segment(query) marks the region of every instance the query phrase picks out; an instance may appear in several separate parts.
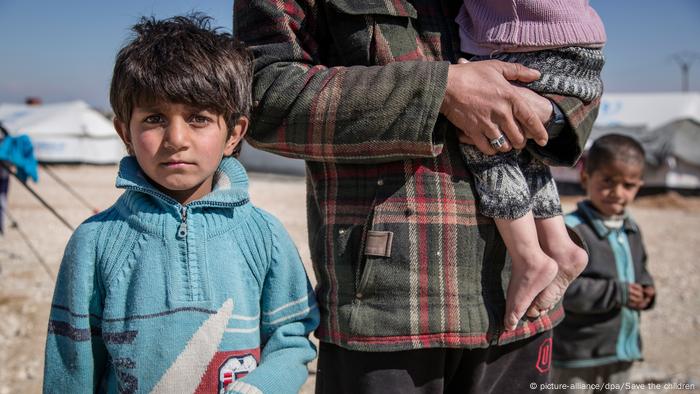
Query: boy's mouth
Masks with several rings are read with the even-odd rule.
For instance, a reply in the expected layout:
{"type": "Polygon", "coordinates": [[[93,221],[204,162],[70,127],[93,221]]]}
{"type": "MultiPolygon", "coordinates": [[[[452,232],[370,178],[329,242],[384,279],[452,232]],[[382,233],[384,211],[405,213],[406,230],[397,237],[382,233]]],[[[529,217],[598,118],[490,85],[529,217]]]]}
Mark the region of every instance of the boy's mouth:
{"type": "Polygon", "coordinates": [[[188,166],[193,165],[193,163],[182,161],[170,161],[162,163],[162,165],[168,168],[180,168],[188,166]]]}
{"type": "Polygon", "coordinates": [[[604,202],[607,204],[614,205],[624,205],[623,201],[617,200],[608,200],[604,202]]]}

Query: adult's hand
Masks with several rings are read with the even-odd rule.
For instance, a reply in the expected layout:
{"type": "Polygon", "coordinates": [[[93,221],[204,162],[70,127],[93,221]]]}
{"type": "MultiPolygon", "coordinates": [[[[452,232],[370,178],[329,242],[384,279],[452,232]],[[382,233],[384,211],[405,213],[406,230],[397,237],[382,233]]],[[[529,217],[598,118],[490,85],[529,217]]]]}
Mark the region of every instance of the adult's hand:
{"type": "MultiPolygon", "coordinates": [[[[551,118],[553,113],[552,104],[550,100],[543,96],[526,87],[513,84],[513,87],[518,94],[526,101],[537,117],[542,124],[546,124],[551,118]]],[[[526,138],[534,138],[529,129],[524,130],[526,138]]]]}
{"type": "Polygon", "coordinates": [[[525,146],[526,137],[532,138],[540,145],[546,144],[547,134],[542,122],[528,102],[509,81],[531,82],[539,78],[539,72],[515,63],[508,63],[494,60],[467,62],[462,61],[458,64],[449,66],[447,87],[440,111],[462,132],[458,136],[461,143],[472,143],[485,154],[495,154],[496,150],[489,144],[490,140],[497,138],[503,133],[509,141],[498,151],[505,152],[515,147],[519,149],[525,146]]]}

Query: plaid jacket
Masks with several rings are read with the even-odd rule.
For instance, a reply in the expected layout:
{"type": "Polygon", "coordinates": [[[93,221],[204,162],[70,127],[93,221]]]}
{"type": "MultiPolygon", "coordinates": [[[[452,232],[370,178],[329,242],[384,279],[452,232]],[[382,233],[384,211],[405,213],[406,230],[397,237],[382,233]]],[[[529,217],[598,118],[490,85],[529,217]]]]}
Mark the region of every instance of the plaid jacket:
{"type": "MultiPolygon", "coordinates": [[[[235,35],[251,47],[256,58],[254,92],[256,107],[247,140],[256,148],[307,161],[307,204],[310,247],[318,284],[317,293],[323,319],[316,335],[322,340],[355,350],[386,351],[439,347],[475,348],[512,342],[552,328],[564,316],[560,306],[537,320],[521,323],[515,331],[503,332],[504,296],[510,270],[502,241],[492,220],[477,213],[472,179],[460,155],[455,129],[439,112],[446,85],[448,65],[459,57],[458,32],[454,17],[462,1],[414,0],[235,0],[234,25],[235,35]]],[[[538,153],[549,164],[572,165],[578,159],[596,114],[597,103],[584,104],[577,99],[551,96],[564,112],[570,125],[538,153]]]]}

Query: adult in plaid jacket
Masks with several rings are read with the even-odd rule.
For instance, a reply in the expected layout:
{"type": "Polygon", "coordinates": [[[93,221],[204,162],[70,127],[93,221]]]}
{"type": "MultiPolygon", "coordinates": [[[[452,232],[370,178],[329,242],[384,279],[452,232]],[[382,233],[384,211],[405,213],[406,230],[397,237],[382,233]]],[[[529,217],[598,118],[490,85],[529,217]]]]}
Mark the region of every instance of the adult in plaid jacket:
{"type": "MultiPolygon", "coordinates": [[[[538,107],[530,94],[518,94],[506,79],[529,82],[539,75],[517,65],[491,61],[455,65],[460,54],[458,27],[453,20],[462,1],[414,0],[234,0],[234,28],[236,36],[250,46],[256,58],[253,96],[256,106],[248,141],[256,148],[307,161],[307,207],[310,247],[318,285],[317,296],[321,308],[319,380],[324,366],[324,349],[337,362],[372,352],[375,359],[391,354],[416,355],[427,366],[426,352],[434,349],[512,352],[533,337],[548,339],[552,328],[564,317],[560,304],[535,320],[521,322],[515,330],[503,332],[504,293],[510,273],[505,248],[492,220],[477,213],[472,178],[461,157],[458,142],[471,142],[484,152],[494,152],[487,142],[503,130],[514,147],[522,148],[525,142],[518,126],[529,136],[540,138],[545,132],[542,124],[553,112],[548,101],[538,107]]],[[[598,101],[584,103],[576,98],[547,95],[563,112],[568,124],[543,147],[532,144],[537,156],[549,165],[573,165],[580,155],[597,113],[598,101]]],[[[375,384],[354,382],[365,386],[348,388],[349,392],[371,392],[375,384]]],[[[348,376],[365,379],[367,371],[348,376]]],[[[548,365],[535,365],[546,372],[548,365]]],[[[443,389],[450,383],[442,378],[443,389]]]]}

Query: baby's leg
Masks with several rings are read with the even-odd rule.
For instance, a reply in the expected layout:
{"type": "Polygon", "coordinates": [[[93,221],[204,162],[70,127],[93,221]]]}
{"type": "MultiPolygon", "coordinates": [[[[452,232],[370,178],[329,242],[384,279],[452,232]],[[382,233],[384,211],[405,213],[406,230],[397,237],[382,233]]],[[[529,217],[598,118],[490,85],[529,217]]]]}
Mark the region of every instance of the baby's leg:
{"type": "Polygon", "coordinates": [[[536,298],[528,311],[528,315],[534,316],[550,308],[562,298],[569,284],[585,269],[588,259],[587,253],[573,242],[567,231],[562,215],[549,218],[535,219],[535,223],[540,244],[544,251],[555,260],[558,267],[558,272],[552,283],[543,290],[536,298]]]}
{"type": "Polygon", "coordinates": [[[535,298],[552,280],[556,274],[556,263],[543,252],[539,244],[533,216],[530,210],[532,203],[528,185],[518,165],[518,155],[516,151],[490,156],[485,155],[472,146],[462,145],[461,148],[467,165],[474,176],[475,185],[479,196],[479,206],[481,214],[493,218],[511,257],[512,265],[512,272],[506,296],[505,328],[509,330],[514,329],[520,319],[525,313],[535,298]]]}
{"type": "Polygon", "coordinates": [[[548,166],[524,152],[519,159],[521,169],[530,187],[530,192],[533,197],[533,214],[535,218],[535,224],[540,245],[546,254],[556,261],[558,272],[553,282],[540,293],[528,310],[528,316],[535,317],[542,311],[549,309],[561,299],[570,282],[578,276],[587,264],[587,254],[571,240],[566,228],[563,218],[557,189],[548,166]]]}
{"type": "Polygon", "coordinates": [[[507,219],[493,218],[508,250],[512,263],[511,276],[507,291],[506,300],[505,326],[506,330],[513,330],[538,295],[548,287],[557,274],[557,264],[541,249],[532,212],[528,213],[518,219],[507,219]]]}

